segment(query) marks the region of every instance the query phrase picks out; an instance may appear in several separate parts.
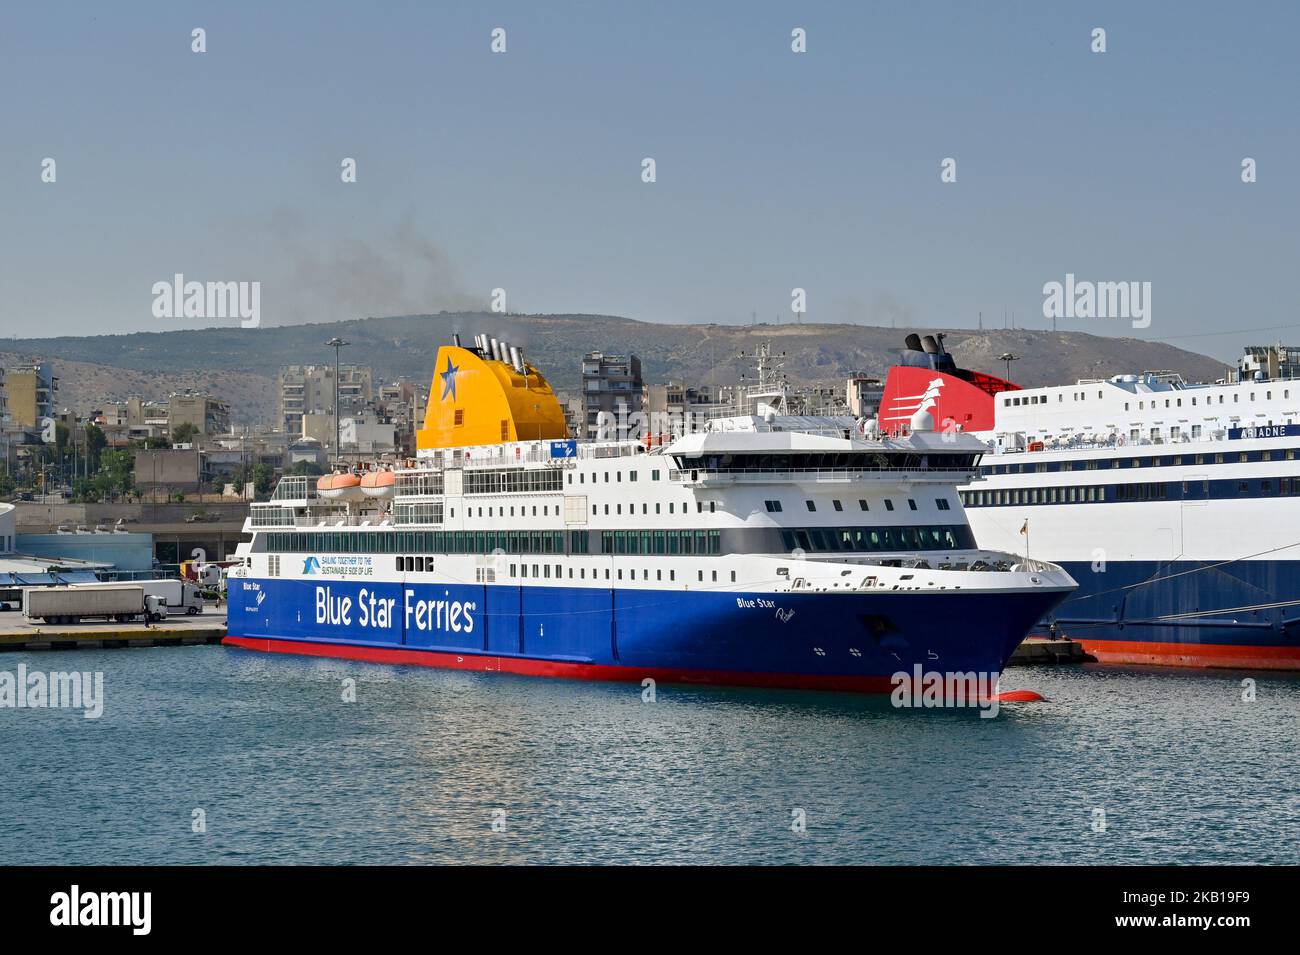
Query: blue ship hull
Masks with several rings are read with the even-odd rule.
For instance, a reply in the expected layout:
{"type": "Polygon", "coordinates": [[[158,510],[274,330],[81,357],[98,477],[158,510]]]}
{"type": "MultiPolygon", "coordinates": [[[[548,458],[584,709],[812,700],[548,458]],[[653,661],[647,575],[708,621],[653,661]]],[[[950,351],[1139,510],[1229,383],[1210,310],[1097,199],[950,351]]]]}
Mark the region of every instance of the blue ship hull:
{"type": "Polygon", "coordinates": [[[1300,561],[1237,561],[1219,566],[1195,561],[1158,562],[1154,561],[1107,562],[1104,572],[1095,572],[1087,562],[1059,562],[1080,585],[1076,593],[1065,600],[1044,622],[1056,622],[1062,633],[1078,641],[1102,662],[1164,664],[1275,669],[1300,669],[1300,561]]]}
{"type": "Polygon", "coordinates": [[[999,673],[1028,630],[1065,595],[1051,590],[1008,593],[948,592],[782,594],[500,585],[442,585],[336,580],[231,579],[228,644],[246,648],[405,663],[595,679],[662,680],[890,692],[892,675],[920,664],[926,671],[999,673]]]}

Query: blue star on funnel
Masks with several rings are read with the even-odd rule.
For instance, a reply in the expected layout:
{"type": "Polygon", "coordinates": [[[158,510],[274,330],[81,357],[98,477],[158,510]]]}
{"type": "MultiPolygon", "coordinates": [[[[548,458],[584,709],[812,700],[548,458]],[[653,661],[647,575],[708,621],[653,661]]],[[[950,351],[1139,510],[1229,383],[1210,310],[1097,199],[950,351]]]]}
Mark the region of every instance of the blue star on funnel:
{"type": "Polygon", "coordinates": [[[448,357],[446,370],[440,373],[444,383],[442,395],[444,401],[450,393],[453,402],[456,400],[456,391],[455,376],[460,370],[458,366],[453,366],[450,357],[448,357]]]}

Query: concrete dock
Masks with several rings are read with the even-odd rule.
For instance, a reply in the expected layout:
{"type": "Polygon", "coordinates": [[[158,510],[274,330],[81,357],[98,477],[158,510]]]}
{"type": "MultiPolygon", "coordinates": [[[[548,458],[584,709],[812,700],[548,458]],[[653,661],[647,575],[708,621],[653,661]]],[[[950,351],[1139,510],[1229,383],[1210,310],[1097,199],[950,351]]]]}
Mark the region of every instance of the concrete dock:
{"type": "Polygon", "coordinates": [[[0,651],[80,649],[173,646],[218,643],[226,632],[226,610],[208,607],[199,615],[174,615],[161,622],[147,625],[140,623],[91,622],[55,626],[27,620],[19,611],[0,612],[0,651]]]}
{"type": "Polygon", "coordinates": [[[1079,642],[1066,638],[1050,639],[1046,637],[1029,636],[1019,645],[1008,662],[1007,666],[1096,662],[1095,658],[1085,652],[1083,646],[1079,642]]]}

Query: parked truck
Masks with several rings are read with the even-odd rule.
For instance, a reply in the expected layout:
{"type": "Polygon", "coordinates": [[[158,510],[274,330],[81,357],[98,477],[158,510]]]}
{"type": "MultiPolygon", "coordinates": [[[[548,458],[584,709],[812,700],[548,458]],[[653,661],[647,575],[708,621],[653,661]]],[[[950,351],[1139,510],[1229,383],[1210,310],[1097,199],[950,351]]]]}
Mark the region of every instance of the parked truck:
{"type": "Polygon", "coordinates": [[[160,597],[145,594],[145,589],[140,583],[72,585],[28,588],[23,593],[23,614],[29,619],[39,619],[50,624],[75,623],[85,619],[101,619],[127,622],[142,619],[150,621],[161,620],[167,611],[160,597]]]}
{"type": "Polygon", "coordinates": [[[143,579],[110,583],[86,583],[78,586],[103,588],[120,586],[126,584],[142,586],[146,596],[156,596],[164,606],[164,612],[169,615],[184,613],[195,615],[202,612],[204,602],[200,588],[191,581],[176,579],[143,579]]]}
{"type": "Polygon", "coordinates": [[[204,601],[200,587],[191,581],[173,579],[140,581],[144,587],[146,595],[157,596],[165,602],[167,614],[185,613],[193,616],[202,612],[204,601]]]}

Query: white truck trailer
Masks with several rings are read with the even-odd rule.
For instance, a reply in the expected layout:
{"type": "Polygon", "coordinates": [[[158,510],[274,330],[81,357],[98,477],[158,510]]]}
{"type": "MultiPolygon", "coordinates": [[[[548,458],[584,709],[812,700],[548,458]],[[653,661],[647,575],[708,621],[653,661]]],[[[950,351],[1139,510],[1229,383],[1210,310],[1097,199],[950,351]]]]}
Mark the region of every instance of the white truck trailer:
{"type": "Polygon", "coordinates": [[[145,596],[156,596],[165,606],[165,613],[169,615],[183,613],[194,615],[202,612],[204,602],[200,588],[194,582],[178,579],[145,579],[107,583],[101,582],[80,584],[79,587],[94,588],[102,588],[128,585],[144,587],[145,596]]]}
{"type": "Polygon", "coordinates": [[[73,585],[27,588],[23,595],[23,614],[29,619],[40,619],[49,624],[75,623],[85,619],[101,619],[122,622],[134,621],[142,618],[152,621],[163,619],[166,610],[160,598],[146,594],[143,586],[138,583],[73,585]]]}

